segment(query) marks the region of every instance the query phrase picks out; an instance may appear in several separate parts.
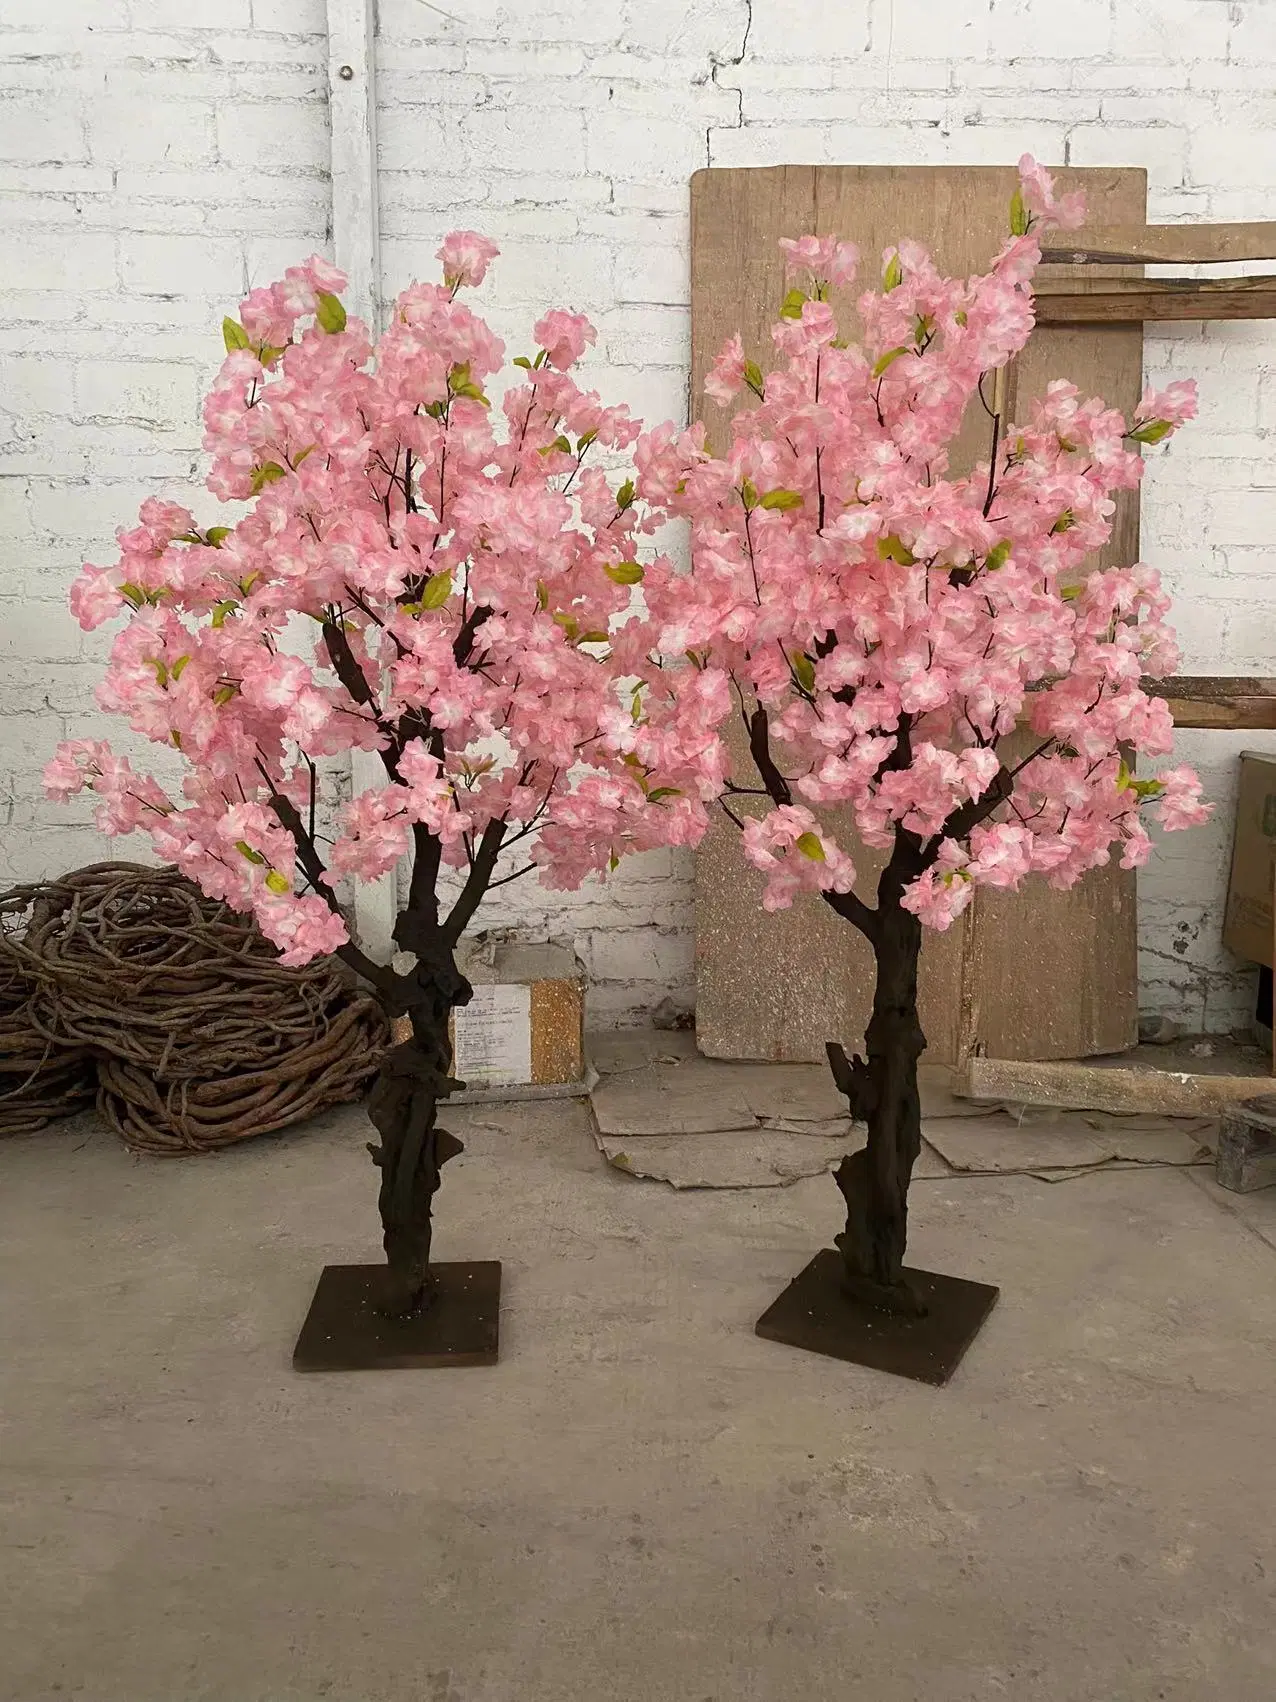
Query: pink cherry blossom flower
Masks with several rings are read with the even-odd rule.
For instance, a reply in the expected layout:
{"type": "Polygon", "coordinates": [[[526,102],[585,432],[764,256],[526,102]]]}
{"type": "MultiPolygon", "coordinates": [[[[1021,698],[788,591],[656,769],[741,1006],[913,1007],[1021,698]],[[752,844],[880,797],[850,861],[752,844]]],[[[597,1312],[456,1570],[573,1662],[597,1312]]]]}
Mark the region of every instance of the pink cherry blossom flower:
{"type": "Polygon", "coordinates": [[[797,239],[780,238],[780,246],[786,257],[786,275],[791,279],[807,272],[820,281],[840,285],[849,284],[854,279],[858,262],[858,251],[852,243],[842,241],[835,237],[819,237],[808,235],[797,239]]]}
{"type": "Polygon", "coordinates": [[[1196,417],[1198,409],[1198,394],[1195,379],[1174,381],[1163,390],[1157,391],[1151,384],[1146,387],[1135,414],[1136,424],[1151,421],[1167,421],[1170,427],[1176,428],[1196,417]]]}
{"type": "Polygon", "coordinates": [[[499,254],[499,249],[492,241],[473,231],[455,231],[446,236],[436,256],[443,266],[445,282],[450,289],[462,286],[478,286],[483,282],[490,264],[499,254]]]}
{"type": "Polygon", "coordinates": [[[1031,213],[1045,224],[1064,229],[1078,228],[1083,224],[1085,215],[1085,201],[1083,193],[1077,192],[1059,197],[1055,197],[1053,176],[1030,155],[1025,153],[1020,159],[1018,167],[1024,202],[1031,213]]]}
{"type": "Polygon", "coordinates": [[[545,351],[549,365],[564,372],[581,358],[586,348],[595,343],[597,334],[595,329],[585,316],[554,308],[534,325],[534,333],[538,346],[545,351]]]}
{"type": "Polygon", "coordinates": [[[737,333],[730,338],[714,361],[704,383],[705,394],[722,406],[727,406],[733,401],[745,383],[745,355],[741,336],[737,333]]]}

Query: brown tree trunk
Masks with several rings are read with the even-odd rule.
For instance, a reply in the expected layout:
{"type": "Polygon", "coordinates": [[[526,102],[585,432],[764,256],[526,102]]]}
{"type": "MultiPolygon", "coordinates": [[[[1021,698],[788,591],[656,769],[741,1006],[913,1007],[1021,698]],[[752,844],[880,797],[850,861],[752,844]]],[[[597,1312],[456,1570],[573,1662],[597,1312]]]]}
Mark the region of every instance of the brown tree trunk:
{"type": "MultiPolygon", "coordinates": [[[[403,978],[393,1001],[411,1017],[413,1036],[392,1049],[383,1060],[369,1103],[369,1115],[381,1138],[380,1145],[369,1143],[369,1152],[381,1172],[379,1205],[388,1270],[383,1311],[388,1316],[406,1317],[430,1304],[435,1286],[430,1270],[433,1197],[439,1186],[441,1165],[464,1150],[461,1141],[436,1124],[438,1102],[465,1085],[453,1079],[449,1019],[453,1008],[468,1002],[473,990],[456,968],[451,951],[437,935],[409,977],[403,978]]],[[[419,929],[412,947],[426,944],[419,929]]]]}
{"type": "Polygon", "coordinates": [[[877,1309],[919,1315],[925,1308],[902,1275],[907,1233],[907,1194],[922,1138],[916,1064],[926,1046],[916,1007],[921,928],[918,918],[898,905],[901,881],[882,880],[874,941],[876,980],[872,1013],[865,1034],[867,1058],[848,1062],[840,1047],[829,1046],[830,1061],[840,1089],[850,1097],[852,1114],[868,1123],[867,1147],[843,1159],[835,1178],[847,1204],[847,1228],[836,1238],[845,1266],[845,1286],[851,1298],[877,1309]]]}

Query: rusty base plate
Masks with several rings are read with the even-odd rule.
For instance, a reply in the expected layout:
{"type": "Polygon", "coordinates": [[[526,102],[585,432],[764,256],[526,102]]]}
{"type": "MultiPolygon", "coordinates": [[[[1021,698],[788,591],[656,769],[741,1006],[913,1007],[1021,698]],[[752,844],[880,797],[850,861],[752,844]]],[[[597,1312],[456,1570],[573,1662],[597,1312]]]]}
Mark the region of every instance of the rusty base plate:
{"type": "Polygon", "coordinates": [[[501,1264],[497,1261],[439,1263],[430,1266],[438,1283],[432,1304],[408,1319],[386,1319],[377,1309],[386,1275],[385,1265],[332,1265],[324,1267],[309,1312],[294,1349],[293,1366],[298,1371],[334,1371],[429,1368],[496,1364],[498,1357],[501,1264]]]}
{"type": "Polygon", "coordinates": [[[997,1301],[999,1289],[985,1284],[905,1267],[904,1273],[929,1309],[922,1318],[904,1317],[870,1309],[849,1299],[842,1286],[843,1264],[839,1252],[825,1248],[803,1269],[758,1321],[755,1332],[764,1338],[934,1385],[946,1384],[997,1301]]]}

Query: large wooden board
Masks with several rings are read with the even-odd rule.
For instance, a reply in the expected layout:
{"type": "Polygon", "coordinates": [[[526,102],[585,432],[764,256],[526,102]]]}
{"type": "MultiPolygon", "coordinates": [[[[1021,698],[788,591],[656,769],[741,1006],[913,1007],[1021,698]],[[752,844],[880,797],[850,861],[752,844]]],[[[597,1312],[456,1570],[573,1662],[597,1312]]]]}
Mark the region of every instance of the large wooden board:
{"type": "MultiPolygon", "coordinates": [[[[704,371],[734,329],[765,368],[773,364],[770,332],[784,288],[780,236],[837,233],[860,246],[862,281],[876,281],[882,248],[906,236],[927,243],[941,269],[969,273],[983,268],[1003,238],[1016,175],[1011,168],[790,167],[701,171],[692,179],[692,269],[693,413],[708,419],[715,449],[728,442],[727,416],[703,400],[704,371]]],[[[1122,1050],[1135,1042],[1137,1025],[1136,929],[1133,879],[1109,868],[1065,896],[1035,884],[1014,895],[983,894],[948,935],[929,935],[923,952],[922,1019],[934,1062],[958,1062],[976,1045],[1010,1059],[1068,1058],[1122,1050]]],[[[761,879],[743,860],[736,829],[722,817],[697,853],[697,1030],[701,1049],[714,1057],[820,1060],[827,1040],[859,1045],[870,1006],[872,957],[859,934],[816,899],[771,916],[760,909],[761,879]]],[[[1053,377],[1064,377],[1128,410],[1137,402],[1142,382],[1142,326],[1121,324],[1037,332],[1012,379],[1019,414],[1053,377]]],[[[1143,224],[1147,184],[1143,171],[1107,168],[1061,172],[1064,189],[1086,188],[1096,222],[1125,227],[1143,224]]],[[[1138,502],[1122,502],[1107,559],[1134,560],[1138,549],[1138,502]]],[[[954,453],[955,467],[986,453],[985,426],[972,412],[954,453]]],[[[836,824],[870,881],[875,857],[836,824]]],[[[850,335],[856,330],[852,290],[836,304],[850,335]]]]}

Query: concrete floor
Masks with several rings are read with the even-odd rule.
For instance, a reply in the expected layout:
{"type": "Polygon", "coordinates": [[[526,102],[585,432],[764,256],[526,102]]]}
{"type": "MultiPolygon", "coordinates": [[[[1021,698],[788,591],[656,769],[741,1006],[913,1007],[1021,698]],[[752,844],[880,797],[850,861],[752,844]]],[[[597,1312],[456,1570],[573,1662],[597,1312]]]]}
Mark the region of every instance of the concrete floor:
{"type": "Polygon", "coordinates": [[[1002,1284],[1003,1301],[946,1391],[897,1381],[756,1339],[753,1319],[838,1226],[838,1197],[826,1176],[776,1190],[677,1194],[604,1167],[580,1104],[451,1113],[470,1150],[446,1172],[438,1256],[501,1256],[506,1274],[502,1364],[490,1369],[301,1378],[288,1361],[320,1265],[373,1254],[373,1180],[356,1111],[204,1161],[133,1160],[87,1120],[0,1147],[0,1697],[15,1702],[851,1702],[1271,1702],[1276,1692],[1276,1195],[1221,1196],[1203,1171],[1131,1170],[1059,1183],[980,1177],[919,1182],[914,1207],[916,1262],[1002,1284]]]}

